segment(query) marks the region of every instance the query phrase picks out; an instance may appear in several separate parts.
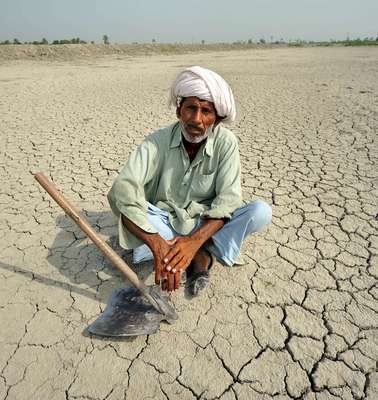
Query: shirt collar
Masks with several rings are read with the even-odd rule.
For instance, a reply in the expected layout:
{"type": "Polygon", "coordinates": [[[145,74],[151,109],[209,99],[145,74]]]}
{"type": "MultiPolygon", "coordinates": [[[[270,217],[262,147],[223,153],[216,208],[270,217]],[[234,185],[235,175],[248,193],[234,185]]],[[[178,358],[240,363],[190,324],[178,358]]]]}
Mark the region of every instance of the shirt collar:
{"type": "MultiPolygon", "coordinates": [[[[179,122],[177,122],[173,127],[172,132],[173,130],[172,140],[171,138],[170,148],[172,148],[179,147],[182,141],[181,127],[180,126],[179,122]]],[[[210,158],[213,154],[214,140],[214,136],[215,132],[213,131],[208,137],[206,141],[205,148],[205,152],[210,158]]],[[[216,127],[215,130],[217,129],[216,127]]]]}
{"type": "Polygon", "coordinates": [[[174,124],[172,130],[172,136],[171,140],[170,147],[171,148],[179,147],[181,143],[181,130],[179,122],[178,122],[174,124]]]}

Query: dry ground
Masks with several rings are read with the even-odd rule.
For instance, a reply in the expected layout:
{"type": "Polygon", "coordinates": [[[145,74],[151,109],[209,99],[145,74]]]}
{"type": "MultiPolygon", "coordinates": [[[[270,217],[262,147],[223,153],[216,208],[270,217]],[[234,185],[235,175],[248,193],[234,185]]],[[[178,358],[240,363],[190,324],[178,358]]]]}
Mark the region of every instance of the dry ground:
{"type": "MultiPolygon", "coordinates": [[[[66,62],[11,61],[0,64],[0,180],[0,399],[16,400],[127,399],[306,399],[378,399],[378,267],[377,202],[378,48],[308,48],[127,58],[117,57],[66,62]],[[245,246],[249,265],[230,269],[217,264],[213,271],[211,287],[200,299],[188,300],[181,290],[172,296],[181,318],[173,325],[163,324],[157,334],[128,340],[107,340],[87,335],[86,326],[100,313],[113,289],[125,285],[107,262],[33,180],[31,173],[42,169],[51,178],[115,247],[116,228],[106,200],[107,190],[132,149],[151,131],[174,120],[174,112],[166,107],[167,89],[181,67],[196,64],[214,68],[232,84],[238,105],[238,118],[231,128],[240,140],[245,199],[261,198],[273,205],[273,222],[269,229],[250,239],[245,246]]],[[[151,264],[137,269],[151,282],[151,264]]]]}

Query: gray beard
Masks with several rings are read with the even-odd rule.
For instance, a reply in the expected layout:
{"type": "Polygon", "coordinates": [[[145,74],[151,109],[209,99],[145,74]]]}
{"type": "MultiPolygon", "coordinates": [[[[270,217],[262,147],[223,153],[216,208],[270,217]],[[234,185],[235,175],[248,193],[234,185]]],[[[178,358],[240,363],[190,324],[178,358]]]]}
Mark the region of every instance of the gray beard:
{"type": "Polygon", "coordinates": [[[213,130],[213,125],[209,126],[206,130],[203,135],[194,137],[190,136],[186,131],[183,123],[180,120],[181,130],[183,135],[186,141],[187,141],[190,143],[195,143],[193,144],[199,143],[207,138],[209,135],[213,130]]]}

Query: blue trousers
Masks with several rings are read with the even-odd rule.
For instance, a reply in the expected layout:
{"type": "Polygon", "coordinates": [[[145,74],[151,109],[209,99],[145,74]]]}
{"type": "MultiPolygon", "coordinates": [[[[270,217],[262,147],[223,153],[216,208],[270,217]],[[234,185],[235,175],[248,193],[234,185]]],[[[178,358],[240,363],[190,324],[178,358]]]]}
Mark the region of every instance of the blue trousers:
{"type": "MultiPolygon", "coordinates": [[[[230,266],[239,263],[241,246],[246,237],[251,234],[260,231],[270,223],[272,218],[272,209],[268,204],[261,200],[256,200],[236,210],[222,228],[212,236],[213,243],[208,246],[208,250],[221,262],[230,266]]],[[[148,220],[157,230],[164,239],[169,240],[180,235],[172,227],[169,222],[168,213],[149,203],[148,212],[148,220]]],[[[153,260],[153,254],[147,245],[141,245],[133,250],[133,262],[136,263],[153,260]]],[[[203,222],[202,219],[195,230],[199,228],[203,222]]]]}

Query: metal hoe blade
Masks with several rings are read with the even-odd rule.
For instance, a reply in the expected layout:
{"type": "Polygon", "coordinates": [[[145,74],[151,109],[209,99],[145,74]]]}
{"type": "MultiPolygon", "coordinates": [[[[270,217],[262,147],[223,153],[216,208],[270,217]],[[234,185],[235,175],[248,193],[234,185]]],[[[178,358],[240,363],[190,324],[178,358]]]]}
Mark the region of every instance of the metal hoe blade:
{"type": "MultiPolygon", "coordinates": [[[[161,321],[164,320],[171,322],[167,317],[158,311],[145,298],[136,288],[131,287],[129,288],[121,288],[114,291],[104,311],[88,328],[89,332],[96,335],[111,337],[119,337],[145,335],[155,333],[158,329],[161,321]]],[[[156,299],[162,299],[163,303],[167,304],[167,298],[156,289],[151,287],[150,294],[156,299]]],[[[172,319],[177,319],[177,315],[172,307],[173,312],[172,319]]]]}

